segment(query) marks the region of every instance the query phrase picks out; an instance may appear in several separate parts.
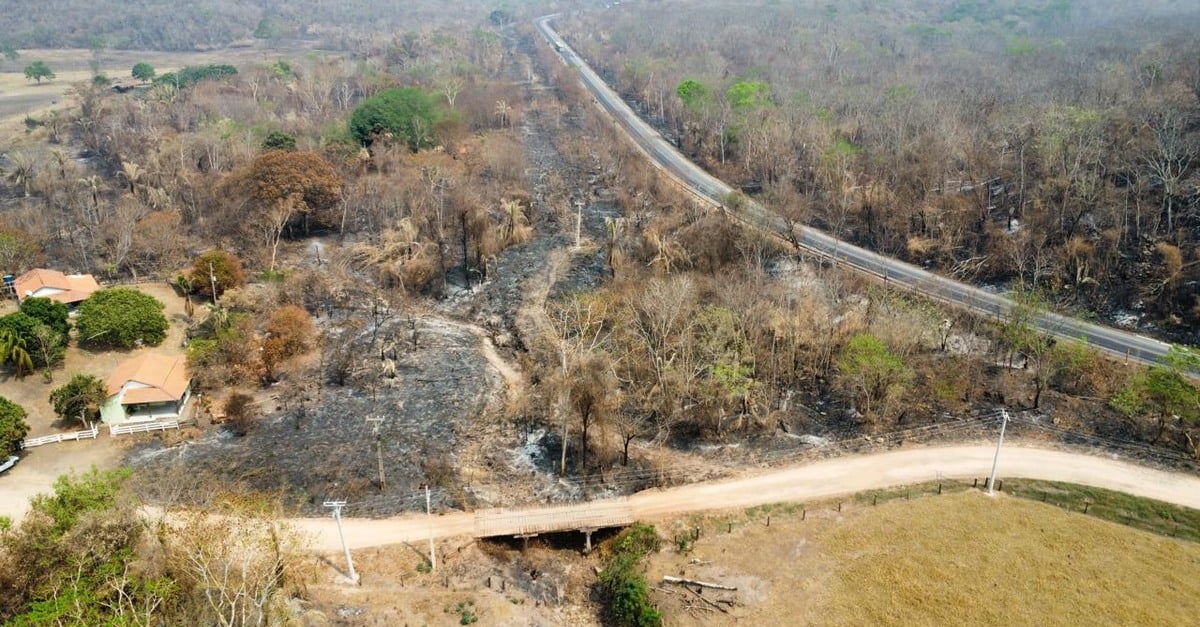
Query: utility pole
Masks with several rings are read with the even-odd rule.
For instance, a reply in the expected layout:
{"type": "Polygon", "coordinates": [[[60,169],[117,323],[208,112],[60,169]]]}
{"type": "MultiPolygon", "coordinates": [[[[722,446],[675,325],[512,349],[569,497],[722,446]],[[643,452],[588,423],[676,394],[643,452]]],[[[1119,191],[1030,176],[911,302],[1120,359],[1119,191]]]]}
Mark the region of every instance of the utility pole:
{"type": "Polygon", "coordinates": [[[568,368],[567,367],[567,356],[565,344],[560,344],[561,367],[563,374],[563,389],[559,391],[558,408],[562,413],[562,440],[560,466],[560,477],[565,477],[566,473],[566,457],[568,442],[568,422],[567,393],[566,389],[568,368]]]}
{"type": "Polygon", "coordinates": [[[217,292],[217,284],[214,269],[213,263],[209,261],[210,279],[212,290],[213,303],[216,304],[218,295],[217,292]]]}
{"type": "Polygon", "coordinates": [[[1001,409],[1003,420],[999,436],[990,477],[988,481],[988,495],[994,495],[994,488],[996,480],[998,461],[1007,425],[1009,420],[1009,416],[1006,409],[1001,409]]]}
{"type": "Polygon", "coordinates": [[[365,420],[374,424],[373,429],[373,434],[375,438],[377,455],[378,471],[380,490],[384,489],[385,483],[384,466],[382,452],[382,438],[380,430],[385,417],[379,416],[377,417],[369,417],[365,420]]]}
{"type": "Polygon", "coordinates": [[[423,485],[425,492],[426,507],[427,511],[428,533],[429,550],[431,571],[436,571],[437,565],[433,534],[433,526],[431,514],[431,504],[430,485],[427,483],[423,485]]]}
{"type": "Polygon", "coordinates": [[[346,501],[342,500],[338,501],[324,501],[323,507],[333,508],[333,516],[336,522],[339,534],[344,550],[348,565],[348,573],[351,581],[358,584],[359,578],[354,567],[350,551],[345,538],[341,522],[341,508],[346,505],[346,501]]]}
{"type": "Polygon", "coordinates": [[[577,199],[575,202],[577,210],[575,234],[575,247],[576,249],[580,248],[581,244],[582,209],[584,205],[583,201],[577,199]]]}

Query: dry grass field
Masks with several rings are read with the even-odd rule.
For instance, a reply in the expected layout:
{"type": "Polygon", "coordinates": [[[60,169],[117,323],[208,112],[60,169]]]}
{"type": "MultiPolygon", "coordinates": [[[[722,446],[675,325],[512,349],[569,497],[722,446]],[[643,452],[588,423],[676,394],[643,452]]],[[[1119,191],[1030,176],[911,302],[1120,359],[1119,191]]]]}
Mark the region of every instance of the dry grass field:
{"type": "Polygon", "coordinates": [[[682,522],[659,530],[668,537],[700,526],[702,537],[681,554],[673,545],[652,559],[648,576],[655,587],[665,573],[738,586],[736,594],[705,590],[707,599],[731,598],[736,603],[721,612],[680,588],[661,586],[654,594],[670,625],[710,624],[907,625],[1150,625],[1191,625],[1200,611],[1200,544],[1156,535],[1037,502],[1002,495],[994,498],[969,490],[938,497],[849,504],[839,513],[834,505],[782,506],[682,522]]]}
{"type": "Polygon", "coordinates": [[[102,74],[129,84],[133,83],[130,74],[133,65],[144,61],[153,65],[159,74],[176,70],[184,66],[212,63],[227,63],[238,65],[260,62],[269,63],[278,59],[305,53],[308,49],[300,47],[273,48],[260,44],[255,46],[204,52],[177,52],[106,50],[95,53],[89,50],[72,49],[54,50],[22,50],[20,58],[13,61],[0,61],[0,151],[22,134],[25,116],[38,117],[53,109],[66,109],[74,105],[70,93],[77,85],[91,80],[93,60],[102,74]],[[26,79],[23,72],[26,65],[37,60],[45,61],[56,74],[56,79],[39,83],[26,79]]]}

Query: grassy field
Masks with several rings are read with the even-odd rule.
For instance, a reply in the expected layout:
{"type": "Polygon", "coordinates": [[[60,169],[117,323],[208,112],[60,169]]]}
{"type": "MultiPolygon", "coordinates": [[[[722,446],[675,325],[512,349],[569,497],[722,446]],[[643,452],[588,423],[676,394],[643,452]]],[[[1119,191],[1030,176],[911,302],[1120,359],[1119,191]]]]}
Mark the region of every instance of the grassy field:
{"type": "MultiPolygon", "coordinates": [[[[707,600],[729,598],[736,601],[720,610],[677,587],[662,586],[655,594],[671,625],[703,624],[960,625],[1192,624],[1200,609],[1200,544],[1157,535],[1034,500],[1001,495],[995,498],[948,484],[938,497],[936,484],[846,498],[839,513],[837,503],[776,506],[686,521],[662,529],[670,547],[651,561],[649,577],[655,585],[665,573],[738,586],[736,594],[705,591],[707,600]],[[671,536],[700,528],[700,540],[676,544],[671,536]]],[[[1148,513],[1157,507],[1143,502],[1113,507],[1148,513]]]]}
{"type": "Polygon", "coordinates": [[[1099,488],[1055,482],[1024,479],[1012,479],[1003,485],[1004,491],[1013,495],[1054,505],[1070,511],[1084,512],[1089,515],[1163,535],[1200,542],[1200,511],[1099,488]]]}

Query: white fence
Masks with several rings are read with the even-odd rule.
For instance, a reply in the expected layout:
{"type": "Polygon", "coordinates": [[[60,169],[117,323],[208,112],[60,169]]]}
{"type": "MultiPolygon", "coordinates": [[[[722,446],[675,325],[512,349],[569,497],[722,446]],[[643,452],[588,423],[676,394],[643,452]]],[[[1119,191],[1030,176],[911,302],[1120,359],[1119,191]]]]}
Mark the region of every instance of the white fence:
{"type": "Polygon", "coordinates": [[[98,425],[95,425],[90,429],[71,433],[57,434],[26,439],[22,441],[21,448],[26,449],[38,446],[66,441],[85,439],[95,439],[100,431],[98,425]]]}
{"type": "Polygon", "coordinates": [[[110,436],[114,437],[119,435],[155,431],[164,431],[168,429],[179,429],[179,422],[176,420],[160,421],[130,424],[126,425],[109,425],[110,436]]]}

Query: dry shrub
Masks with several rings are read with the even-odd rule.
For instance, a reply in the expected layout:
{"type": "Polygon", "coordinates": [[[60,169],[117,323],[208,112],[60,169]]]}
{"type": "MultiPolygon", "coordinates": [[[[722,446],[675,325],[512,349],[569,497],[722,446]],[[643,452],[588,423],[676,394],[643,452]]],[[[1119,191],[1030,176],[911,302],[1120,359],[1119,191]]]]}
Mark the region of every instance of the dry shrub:
{"type": "Polygon", "coordinates": [[[246,394],[238,392],[231,392],[224,401],[223,406],[225,421],[230,427],[231,432],[239,436],[244,436],[252,429],[254,420],[257,416],[258,411],[252,397],[246,394]]]}
{"type": "Polygon", "coordinates": [[[186,601],[187,616],[177,617],[191,624],[268,624],[272,616],[283,615],[287,599],[298,593],[313,574],[302,541],[285,525],[276,520],[270,512],[263,513],[258,503],[240,510],[213,517],[204,511],[173,511],[168,519],[160,521],[157,539],[161,544],[161,560],[186,601]]]}

